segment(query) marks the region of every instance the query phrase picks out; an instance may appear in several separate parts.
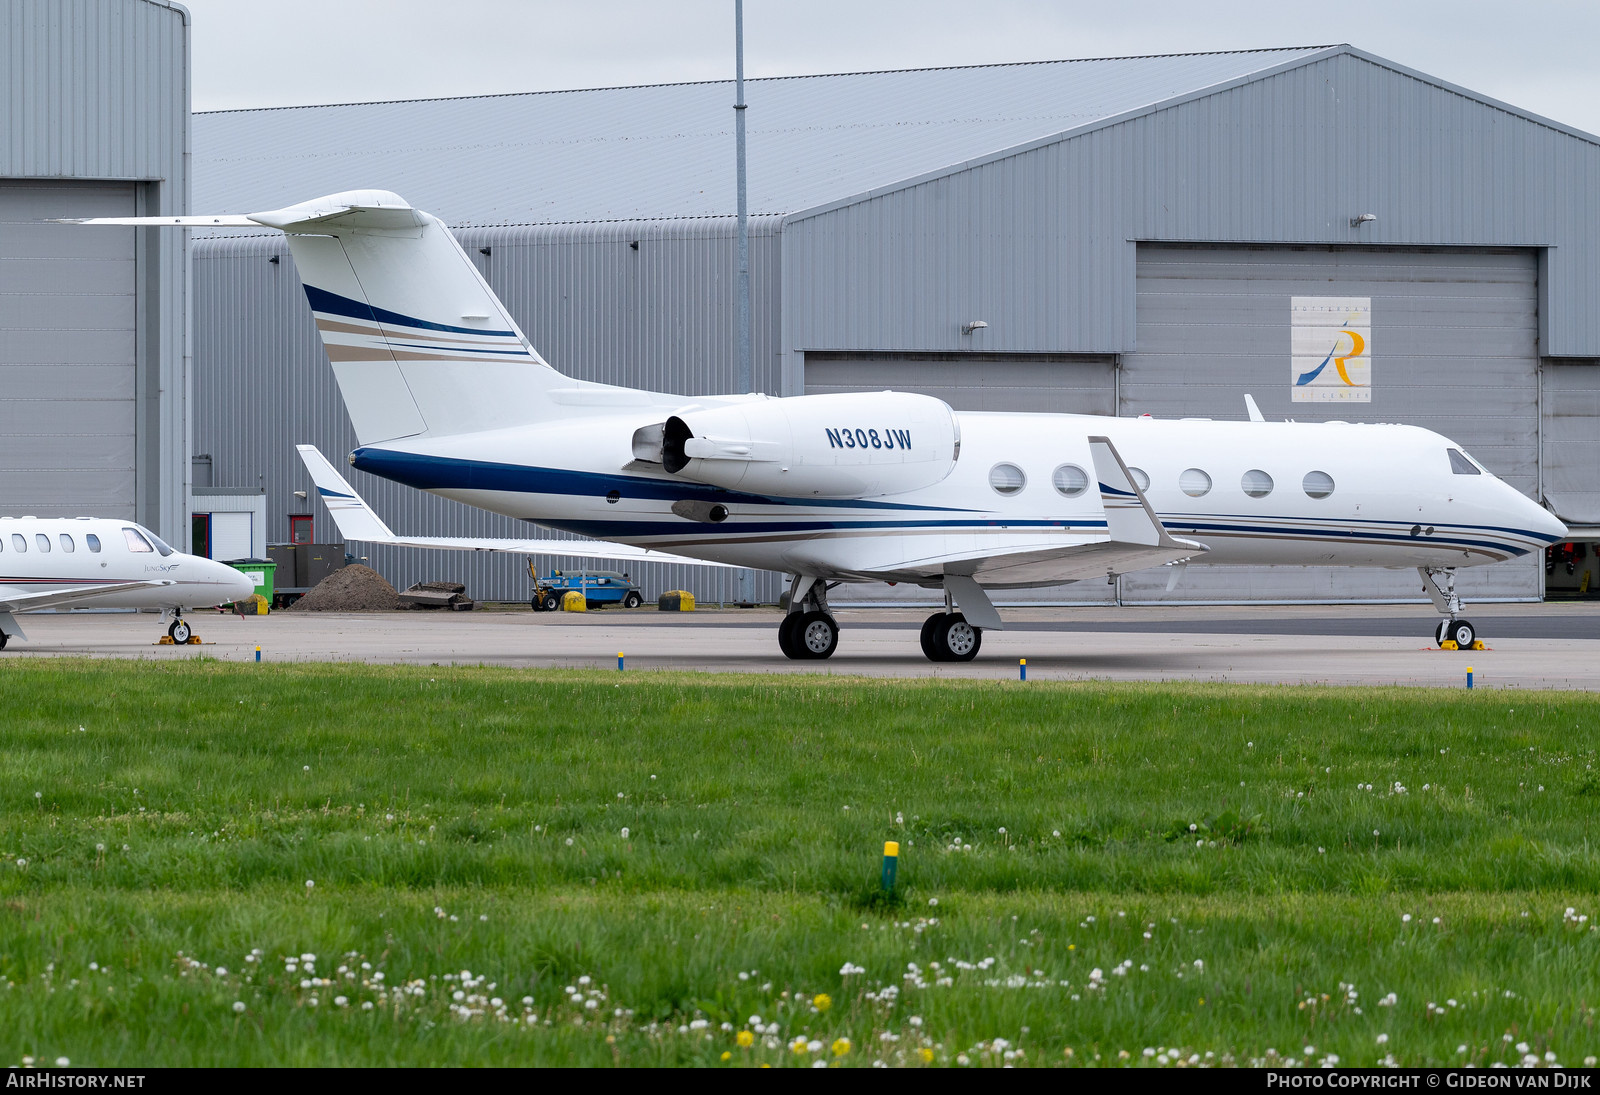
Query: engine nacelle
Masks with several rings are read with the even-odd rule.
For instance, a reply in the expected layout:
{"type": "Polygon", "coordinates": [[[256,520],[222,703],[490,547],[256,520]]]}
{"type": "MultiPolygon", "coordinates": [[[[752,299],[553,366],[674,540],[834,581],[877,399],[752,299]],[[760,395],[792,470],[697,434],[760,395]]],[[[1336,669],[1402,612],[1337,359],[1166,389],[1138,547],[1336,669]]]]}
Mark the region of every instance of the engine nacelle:
{"type": "MultiPolygon", "coordinates": [[[[877,393],[822,395],[769,399],[703,410],[690,410],[669,418],[661,429],[661,461],[666,471],[694,481],[748,492],[795,497],[857,498],[902,493],[939,483],[951,472],[959,455],[959,428],[950,406],[930,396],[885,391],[877,393]]],[[[647,426],[635,439],[655,430],[647,426]]]]}

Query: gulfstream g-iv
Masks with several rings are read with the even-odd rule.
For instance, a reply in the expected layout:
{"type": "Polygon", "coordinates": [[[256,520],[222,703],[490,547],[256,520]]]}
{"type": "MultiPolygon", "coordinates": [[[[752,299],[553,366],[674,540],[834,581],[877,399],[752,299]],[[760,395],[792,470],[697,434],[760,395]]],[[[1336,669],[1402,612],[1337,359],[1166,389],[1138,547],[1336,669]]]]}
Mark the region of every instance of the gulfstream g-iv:
{"type": "Polygon", "coordinates": [[[839,641],[827,591],[839,582],[908,582],[945,592],[945,606],[922,626],[921,645],[932,660],[967,660],[978,654],[983,630],[1003,627],[988,592],[1111,577],[1131,570],[1188,563],[1416,568],[1442,617],[1436,637],[1470,647],[1475,637],[1455,590],[1455,570],[1519,557],[1565,538],[1564,526],[1441,435],[1409,426],[1272,422],[1245,422],[1127,419],[1062,414],[957,412],[936,397],[896,392],[771,398],[757,394],[691,398],[574,380],[545,363],[442,223],[388,191],[355,191],[246,216],[120,219],[91,223],[268,226],[285,232],[359,443],[348,459],[357,469],[499,513],[621,546],[794,575],[778,643],[791,658],[827,658],[839,641]]]}
{"type": "Polygon", "coordinates": [[[251,577],[222,563],[175,551],[152,532],[132,522],[112,519],[72,518],[0,517],[0,650],[13,637],[27,639],[14,614],[53,608],[159,608],[175,643],[188,643],[193,632],[182,615],[185,609],[240,600],[255,592],[251,577]]]}

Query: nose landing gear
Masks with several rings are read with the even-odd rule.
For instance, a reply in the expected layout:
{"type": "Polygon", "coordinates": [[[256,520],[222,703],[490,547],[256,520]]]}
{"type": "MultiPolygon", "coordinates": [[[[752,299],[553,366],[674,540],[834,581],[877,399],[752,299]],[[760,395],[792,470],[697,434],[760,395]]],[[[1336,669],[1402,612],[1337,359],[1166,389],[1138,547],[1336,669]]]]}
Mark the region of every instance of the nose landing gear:
{"type": "Polygon", "coordinates": [[[1423,580],[1423,588],[1437,609],[1446,616],[1437,626],[1434,639],[1442,648],[1447,641],[1454,642],[1457,650],[1472,650],[1477,642],[1476,628],[1468,621],[1460,618],[1462,603],[1455,589],[1455,572],[1453,568],[1435,568],[1419,567],[1418,571],[1423,580]]]}
{"type": "Polygon", "coordinates": [[[199,642],[198,638],[194,636],[190,624],[184,619],[179,611],[174,611],[172,621],[167,630],[167,636],[163,643],[169,643],[175,645],[191,645],[199,642]]]}

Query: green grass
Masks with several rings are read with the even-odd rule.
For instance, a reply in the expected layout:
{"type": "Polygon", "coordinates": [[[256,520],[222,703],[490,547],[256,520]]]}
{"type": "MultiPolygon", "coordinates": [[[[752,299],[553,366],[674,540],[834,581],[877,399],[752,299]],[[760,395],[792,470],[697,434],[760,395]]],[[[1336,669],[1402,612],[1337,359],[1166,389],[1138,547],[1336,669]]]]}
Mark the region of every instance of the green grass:
{"type": "Polygon", "coordinates": [[[1485,1064],[1552,1052],[1569,1066],[1599,1052],[1600,938],[1600,859],[1592,842],[1600,704],[1586,695],[1421,690],[854,680],[312,665],[27,661],[0,666],[6,704],[0,777],[0,1065],[68,1057],[74,1065],[248,1064],[682,1064],[941,1063],[1092,1063],[1273,1060],[1485,1064]],[[900,841],[899,888],[890,902],[876,891],[883,840],[900,841]],[[749,1048],[735,1042],[761,1016],[749,1048]]]}

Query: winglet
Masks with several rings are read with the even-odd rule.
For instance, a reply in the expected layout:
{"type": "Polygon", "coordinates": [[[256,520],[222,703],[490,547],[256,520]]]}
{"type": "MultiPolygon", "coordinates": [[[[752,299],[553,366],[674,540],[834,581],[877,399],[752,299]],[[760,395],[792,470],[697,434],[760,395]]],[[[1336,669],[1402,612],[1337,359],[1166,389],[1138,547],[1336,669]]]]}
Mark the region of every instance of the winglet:
{"type": "Polygon", "coordinates": [[[1264,418],[1251,394],[1246,393],[1244,397],[1248,418],[1251,422],[1265,422],[1264,418]]]}
{"type": "Polygon", "coordinates": [[[296,449],[316,485],[318,493],[329,511],[341,533],[346,539],[378,543],[391,542],[396,539],[392,531],[371,509],[314,445],[297,445],[296,449]]]}
{"type": "Polygon", "coordinates": [[[1167,532],[1109,439],[1103,436],[1090,436],[1088,440],[1100,490],[1110,538],[1113,542],[1180,549],[1191,546],[1201,551],[1205,550],[1202,545],[1174,539],[1167,532]]]}

